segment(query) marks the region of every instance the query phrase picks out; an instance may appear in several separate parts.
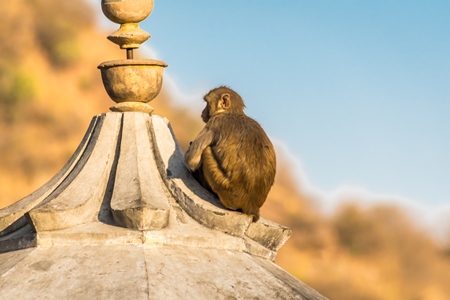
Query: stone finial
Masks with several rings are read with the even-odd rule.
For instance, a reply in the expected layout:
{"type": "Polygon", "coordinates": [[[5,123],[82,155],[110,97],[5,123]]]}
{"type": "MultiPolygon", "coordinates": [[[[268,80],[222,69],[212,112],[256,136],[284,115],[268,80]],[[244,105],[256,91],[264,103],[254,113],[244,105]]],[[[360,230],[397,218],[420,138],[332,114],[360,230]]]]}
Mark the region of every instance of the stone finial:
{"type": "Polygon", "coordinates": [[[127,59],[105,62],[97,66],[101,70],[102,80],[106,90],[111,99],[118,104],[110,108],[113,112],[128,112],[132,111],[150,113],[154,110],[148,103],[158,95],[161,89],[163,76],[163,69],[168,66],[165,62],[157,60],[134,60],[133,49],[139,48],[141,44],[150,38],[150,34],[139,28],[138,23],[148,17],[153,10],[154,0],[102,0],[101,4],[103,12],[108,19],[121,25],[120,29],[111,34],[108,39],[119,45],[121,49],[127,49],[127,59]]]}
{"type": "Polygon", "coordinates": [[[154,4],[154,0],[102,0],[101,4],[102,10],[106,17],[113,22],[121,25],[120,29],[111,34],[108,39],[117,44],[123,49],[132,49],[139,48],[140,44],[141,44],[150,38],[150,34],[139,28],[138,23],[147,18],[152,12],[154,4]]]}

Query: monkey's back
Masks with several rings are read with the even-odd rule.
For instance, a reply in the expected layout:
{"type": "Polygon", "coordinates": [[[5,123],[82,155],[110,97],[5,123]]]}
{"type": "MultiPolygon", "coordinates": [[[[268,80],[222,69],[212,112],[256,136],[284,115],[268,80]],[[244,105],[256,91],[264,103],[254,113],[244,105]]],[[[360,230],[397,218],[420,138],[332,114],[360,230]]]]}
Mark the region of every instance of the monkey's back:
{"type": "Polygon", "coordinates": [[[206,178],[210,177],[214,186],[210,186],[219,196],[224,205],[233,209],[241,209],[246,213],[252,213],[259,214],[259,207],[263,204],[274,181],[276,168],[275,152],[271,142],[259,123],[244,114],[230,113],[224,113],[214,116],[209,120],[208,125],[214,134],[212,143],[202,156],[203,170],[206,178]]]}

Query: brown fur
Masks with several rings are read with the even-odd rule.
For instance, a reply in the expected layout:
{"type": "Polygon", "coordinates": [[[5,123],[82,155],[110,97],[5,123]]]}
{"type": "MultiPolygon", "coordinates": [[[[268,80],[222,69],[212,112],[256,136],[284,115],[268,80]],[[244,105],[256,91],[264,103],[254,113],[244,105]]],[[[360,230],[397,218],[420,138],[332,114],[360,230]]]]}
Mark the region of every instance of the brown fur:
{"type": "Polygon", "coordinates": [[[230,209],[239,210],[247,214],[253,215],[253,221],[259,220],[259,210],[265,201],[274,181],[276,166],[275,152],[272,144],[262,128],[256,121],[244,114],[245,105],[241,97],[228,87],[219,87],[210,91],[204,98],[207,103],[202,113],[202,119],[207,124],[192,143],[186,153],[185,162],[194,173],[201,184],[216,193],[224,206],[230,209]]]}

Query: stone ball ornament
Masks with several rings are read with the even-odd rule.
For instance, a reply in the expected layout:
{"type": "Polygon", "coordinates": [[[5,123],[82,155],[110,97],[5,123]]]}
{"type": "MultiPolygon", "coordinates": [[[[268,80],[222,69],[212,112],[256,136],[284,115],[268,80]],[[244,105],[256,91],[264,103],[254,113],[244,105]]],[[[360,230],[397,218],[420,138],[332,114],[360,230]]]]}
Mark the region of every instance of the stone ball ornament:
{"type": "Polygon", "coordinates": [[[108,19],[115,23],[121,24],[130,23],[138,23],[142,21],[148,17],[151,13],[153,9],[154,5],[154,0],[101,0],[101,7],[104,14],[108,19]]]}

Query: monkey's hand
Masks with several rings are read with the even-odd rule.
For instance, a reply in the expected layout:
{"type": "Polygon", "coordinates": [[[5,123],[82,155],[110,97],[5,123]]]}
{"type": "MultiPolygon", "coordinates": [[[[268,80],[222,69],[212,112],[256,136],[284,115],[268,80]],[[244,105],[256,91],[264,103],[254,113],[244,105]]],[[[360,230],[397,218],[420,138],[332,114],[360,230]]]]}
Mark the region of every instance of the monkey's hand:
{"type": "Polygon", "coordinates": [[[185,154],[185,162],[191,171],[195,171],[199,168],[201,161],[201,156],[204,149],[210,145],[212,141],[213,136],[211,131],[210,131],[205,127],[199,134],[194,141],[191,142],[189,147],[185,154]]]}

